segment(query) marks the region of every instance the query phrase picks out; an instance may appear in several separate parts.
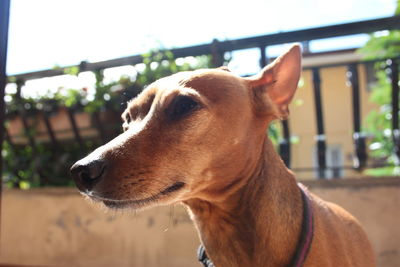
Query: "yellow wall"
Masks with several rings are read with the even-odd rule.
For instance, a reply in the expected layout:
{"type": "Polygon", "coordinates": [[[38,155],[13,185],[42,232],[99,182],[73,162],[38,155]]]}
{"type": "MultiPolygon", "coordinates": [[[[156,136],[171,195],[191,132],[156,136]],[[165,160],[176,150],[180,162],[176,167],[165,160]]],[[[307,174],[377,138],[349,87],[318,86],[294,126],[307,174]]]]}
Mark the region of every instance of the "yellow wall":
{"type": "MultiPolygon", "coordinates": [[[[324,68],[320,70],[321,82],[322,102],[324,122],[327,145],[339,145],[343,151],[344,165],[352,165],[352,157],[354,152],[352,136],[353,132],[352,103],[352,93],[351,88],[346,83],[346,67],[334,67],[330,68],[324,68]]],[[[317,133],[316,126],[316,120],[312,76],[311,70],[304,70],[302,76],[302,85],[297,91],[294,99],[290,107],[290,126],[291,134],[299,138],[299,143],[292,145],[292,168],[313,167],[312,153],[316,142],[314,137],[317,133]]],[[[363,66],[359,66],[360,92],[361,110],[362,118],[365,118],[366,114],[375,107],[368,101],[369,95],[366,86],[365,70],[363,66]]],[[[314,178],[313,172],[297,172],[298,177],[303,179],[314,178]]],[[[358,176],[358,173],[350,170],[345,170],[344,176],[358,176]]]]}

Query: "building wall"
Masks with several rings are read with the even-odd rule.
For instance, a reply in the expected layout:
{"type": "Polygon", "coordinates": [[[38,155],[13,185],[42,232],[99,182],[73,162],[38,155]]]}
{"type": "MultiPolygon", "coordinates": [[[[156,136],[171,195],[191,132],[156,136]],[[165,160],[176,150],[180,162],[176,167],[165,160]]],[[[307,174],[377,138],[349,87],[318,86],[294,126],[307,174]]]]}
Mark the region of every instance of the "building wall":
{"type": "MultiPolygon", "coordinates": [[[[342,152],[344,163],[347,166],[352,166],[352,159],[354,152],[353,141],[352,137],[353,131],[352,102],[352,89],[346,83],[346,77],[347,67],[338,67],[324,68],[320,70],[321,81],[322,103],[327,146],[338,146],[342,152]]],[[[313,87],[311,70],[304,70],[302,76],[302,80],[290,107],[290,114],[289,123],[292,136],[294,136],[298,139],[297,143],[292,144],[292,168],[307,168],[315,166],[313,162],[313,155],[316,142],[315,137],[317,133],[316,126],[316,118],[313,87]]],[[[372,109],[376,108],[368,99],[370,94],[367,89],[365,73],[365,67],[360,65],[359,68],[360,93],[361,111],[361,118],[365,118],[372,109]]],[[[315,177],[313,172],[297,172],[297,176],[301,179],[309,179],[315,177]]],[[[345,170],[342,176],[359,176],[359,173],[349,170],[345,170]]]]}
{"type": "MultiPolygon", "coordinates": [[[[129,212],[123,213],[107,211],[87,201],[74,188],[53,188],[51,189],[35,189],[27,191],[9,190],[4,192],[2,207],[0,264],[18,264],[40,266],[74,267],[78,266],[93,267],[124,266],[169,267],[180,267],[199,266],[196,260],[196,250],[199,243],[194,227],[182,206],[164,207],[155,208],[141,212],[129,212]]],[[[340,204],[356,216],[364,226],[373,244],[380,267],[396,267],[400,261],[400,178],[383,178],[369,179],[365,178],[325,181],[310,181],[306,183],[312,190],[324,198],[340,204]]]]}

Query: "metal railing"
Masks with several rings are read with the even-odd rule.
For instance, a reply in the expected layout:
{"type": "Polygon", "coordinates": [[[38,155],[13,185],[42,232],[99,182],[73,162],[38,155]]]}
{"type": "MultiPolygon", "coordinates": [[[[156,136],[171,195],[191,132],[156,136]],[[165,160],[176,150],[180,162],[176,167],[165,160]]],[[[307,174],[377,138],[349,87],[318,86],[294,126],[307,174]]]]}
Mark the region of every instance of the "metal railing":
{"type": "MultiPolygon", "coordinates": [[[[268,56],[265,51],[268,46],[293,42],[302,42],[334,37],[358,34],[386,30],[400,29],[400,15],[386,18],[329,26],[315,28],[232,40],[220,42],[215,40],[210,44],[206,44],[170,50],[176,58],[203,55],[211,55],[215,66],[221,65],[225,53],[248,48],[257,48],[260,52],[260,67],[268,64],[268,56]]],[[[348,71],[348,80],[351,85],[352,92],[353,122],[353,132],[354,152],[356,159],[354,166],[341,166],[341,167],[361,170],[367,166],[367,157],[366,140],[361,131],[360,94],[359,75],[357,65],[365,63],[355,62],[346,63],[348,71]]],[[[326,161],[326,146],[325,129],[323,112],[321,80],[320,69],[341,65],[335,64],[333,65],[315,66],[311,67],[317,131],[316,136],[317,159],[319,178],[325,178],[325,170],[330,168],[326,161]]],[[[126,57],[93,63],[81,62],[78,66],[80,71],[97,71],[113,67],[128,65],[134,65],[142,62],[144,58],[140,55],[126,57]]],[[[17,82],[19,90],[25,82],[32,79],[62,75],[68,67],[20,74],[13,77],[17,82]]],[[[291,148],[289,123],[286,119],[282,124],[283,133],[282,140],[279,146],[280,153],[287,166],[291,167],[291,148]]],[[[392,75],[392,102],[393,114],[398,114],[399,106],[398,65],[397,60],[391,60],[389,65],[392,75]]],[[[82,147],[84,142],[77,124],[74,111],[68,108],[68,116],[76,142],[82,147]]],[[[396,154],[400,157],[400,136],[398,116],[392,116],[392,131],[396,154]]],[[[56,137],[48,116],[44,112],[43,119],[52,143],[56,148],[60,142],[56,137]]],[[[20,114],[23,125],[28,132],[29,128],[24,110],[20,110],[20,114]]],[[[101,127],[101,123],[97,122],[97,129],[103,142],[107,140],[101,127]]],[[[30,146],[35,147],[35,140],[31,135],[28,139],[30,146]]],[[[308,171],[316,169],[311,167],[299,169],[308,171]]],[[[13,142],[7,134],[8,141],[13,142]]]]}

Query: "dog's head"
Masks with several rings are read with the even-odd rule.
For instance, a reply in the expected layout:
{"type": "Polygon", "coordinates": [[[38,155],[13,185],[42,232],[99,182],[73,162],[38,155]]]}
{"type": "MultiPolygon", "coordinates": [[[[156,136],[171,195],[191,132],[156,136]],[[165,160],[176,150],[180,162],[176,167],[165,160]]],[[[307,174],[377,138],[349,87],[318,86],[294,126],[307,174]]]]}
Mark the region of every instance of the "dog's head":
{"type": "Polygon", "coordinates": [[[134,208],[146,207],[158,204],[168,204],[193,198],[214,200],[225,191],[233,188],[253,170],[260,156],[267,126],[270,121],[276,118],[285,118],[288,114],[288,106],[297,87],[301,69],[300,65],[301,55],[300,48],[297,44],[255,76],[244,78],[235,75],[224,69],[212,69],[183,72],[158,80],[149,86],[137,97],[130,102],[122,115],[124,132],[108,143],[100,147],[83,159],[74,164],[71,169],[72,175],[80,191],[94,199],[101,201],[108,207],[117,208],[129,207],[134,208]]]}

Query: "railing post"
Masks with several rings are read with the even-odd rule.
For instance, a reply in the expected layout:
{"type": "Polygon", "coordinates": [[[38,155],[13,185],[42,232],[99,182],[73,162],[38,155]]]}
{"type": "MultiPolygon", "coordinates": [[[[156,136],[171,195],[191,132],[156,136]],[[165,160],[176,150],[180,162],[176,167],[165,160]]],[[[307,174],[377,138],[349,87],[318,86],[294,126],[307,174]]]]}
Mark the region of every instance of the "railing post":
{"type": "Polygon", "coordinates": [[[43,110],[42,113],[43,119],[52,144],[52,149],[55,153],[58,152],[58,148],[59,148],[58,142],[49,118],[49,111],[45,110],[43,110]]]}
{"type": "Polygon", "coordinates": [[[4,138],[7,143],[12,147],[14,146],[13,140],[11,138],[10,133],[9,135],[8,131],[6,127],[4,127],[4,138]]]}
{"type": "Polygon", "coordinates": [[[28,142],[35,154],[36,147],[36,143],[31,131],[30,132],[30,127],[28,122],[28,118],[25,105],[23,105],[23,102],[21,94],[22,88],[24,86],[25,82],[21,80],[16,81],[17,87],[17,92],[15,96],[18,109],[17,111],[21,120],[23,126],[24,132],[25,137],[28,139],[28,142]]]}
{"type": "Polygon", "coordinates": [[[97,111],[93,113],[92,116],[94,123],[95,128],[96,128],[102,142],[104,144],[108,141],[103,127],[101,121],[99,111],[97,111]]]}
{"type": "MultiPolygon", "coordinates": [[[[4,125],[5,119],[5,105],[4,101],[6,81],[7,78],[6,73],[7,53],[8,35],[9,20],[10,0],[2,0],[0,3],[0,152],[2,151],[4,136],[5,129],[4,125]]],[[[1,154],[0,157],[0,222],[1,220],[1,206],[2,204],[1,197],[3,178],[3,162],[1,154]]],[[[1,230],[1,223],[0,225],[0,232],[1,230]]]]}
{"type": "Polygon", "coordinates": [[[265,45],[261,45],[259,48],[260,52],[260,65],[261,69],[265,67],[268,63],[268,58],[266,52],[266,47],[265,45]]]}
{"type": "Polygon", "coordinates": [[[349,64],[347,73],[348,83],[352,89],[353,126],[353,137],[355,153],[353,165],[358,171],[362,171],[366,167],[368,156],[367,156],[365,136],[361,132],[361,122],[360,103],[360,99],[359,78],[357,64],[349,64]]]}
{"type": "Polygon", "coordinates": [[[325,156],[326,148],[326,139],[324,131],[323,111],[322,107],[321,84],[320,72],[318,68],[312,68],[313,85],[314,93],[315,108],[317,127],[317,134],[316,138],[317,146],[317,151],[318,173],[318,178],[326,178],[325,174],[326,166],[326,154],[325,156]]]}
{"type": "Polygon", "coordinates": [[[398,64],[393,58],[392,60],[388,60],[388,64],[390,68],[391,87],[392,91],[391,90],[392,104],[392,131],[393,147],[393,151],[396,157],[396,165],[399,165],[400,161],[400,142],[399,119],[399,79],[398,74],[399,76],[399,69],[398,64]]]}
{"type": "MultiPolygon", "coordinates": [[[[287,167],[290,168],[291,162],[291,153],[290,134],[290,130],[288,120],[282,120],[281,123],[282,124],[283,136],[279,144],[279,153],[282,159],[287,167]]],[[[268,58],[266,54],[266,46],[263,45],[259,47],[260,51],[260,67],[262,68],[266,66],[268,62],[268,58]]]]}
{"type": "Polygon", "coordinates": [[[283,120],[281,121],[283,133],[283,138],[280,142],[279,147],[279,152],[282,159],[287,167],[290,168],[291,164],[291,151],[290,136],[290,132],[288,120],[283,120]]]}
{"type": "Polygon", "coordinates": [[[30,146],[31,146],[33,151],[36,151],[36,143],[29,125],[28,120],[26,113],[25,107],[24,106],[20,106],[21,109],[20,109],[18,113],[19,113],[23,126],[25,135],[28,140],[30,146]]]}
{"type": "Polygon", "coordinates": [[[219,67],[223,65],[224,61],[224,53],[220,51],[219,47],[218,46],[219,41],[216,39],[214,39],[211,44],[211,49],[212,61],[213,67],[219,67]]]}
{"type": "Polygon", "coordinates": [[[85,147],[83,141],[79,132],[79,128],[78,127],[75,119],[74,112],[71,108],[67,108],[67,113],[70,123],[72,127],[75,139],[80,147],[82,151],[85,151],[85,147]]]}

